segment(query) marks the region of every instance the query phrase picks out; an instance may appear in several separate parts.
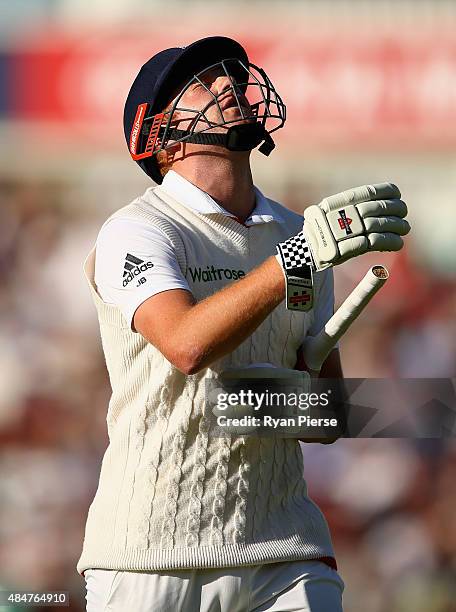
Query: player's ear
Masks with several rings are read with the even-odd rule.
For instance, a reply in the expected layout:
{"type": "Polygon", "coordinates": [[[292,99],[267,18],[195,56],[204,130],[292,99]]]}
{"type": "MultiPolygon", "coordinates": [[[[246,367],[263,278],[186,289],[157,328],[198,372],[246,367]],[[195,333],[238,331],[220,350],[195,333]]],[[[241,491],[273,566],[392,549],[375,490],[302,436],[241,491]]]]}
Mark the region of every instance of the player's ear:
{"type": "Polygon", "coordinates": [[[181,143],[175,143],[166,149],[158,152],[156,155],[157,163],[160,173],[164,177],[171,168],[181,147],[181,143]]]}

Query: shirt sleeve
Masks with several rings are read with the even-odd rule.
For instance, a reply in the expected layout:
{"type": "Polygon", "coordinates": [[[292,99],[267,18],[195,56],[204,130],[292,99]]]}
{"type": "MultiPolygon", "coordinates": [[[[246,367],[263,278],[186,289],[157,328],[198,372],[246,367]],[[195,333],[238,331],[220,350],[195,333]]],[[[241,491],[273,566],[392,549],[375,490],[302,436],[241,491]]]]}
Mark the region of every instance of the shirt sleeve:
{"type": "Polygon", "coordinates": [[[319,286],[315,309],[314,320],[308,331],[308,335],[315,336],[321,331],[334,312],[334,284],[333,269],[329,268],[319,273],[319,286]]]}
{"type": "Polygon", "coordinates": [[[143,302],[154,295],[172,289],[191,290],[179,266],[175,250],[170,240],[160,229],[141,221],[117,217],[106,222],[101,229],[96,242],[95,280],[99,294],[105,303],[117,305],[134,331],[133,322],[134,313],[143,302]]]}

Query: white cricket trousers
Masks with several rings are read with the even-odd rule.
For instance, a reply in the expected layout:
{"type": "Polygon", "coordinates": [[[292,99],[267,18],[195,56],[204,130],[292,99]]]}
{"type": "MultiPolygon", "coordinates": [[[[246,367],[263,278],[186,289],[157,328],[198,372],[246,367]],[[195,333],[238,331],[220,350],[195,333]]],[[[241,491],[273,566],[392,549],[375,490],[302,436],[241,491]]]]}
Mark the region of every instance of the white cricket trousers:
{"type": "Polygon", "coordinates": [[[273,612],[342,612],[342,595],[344,584],[337,571],[319,561],[294,561],[244,567],[200,570],[183,570],[151,572],[132,572],[96,569],[85,571],[87,612],[273,612]]]}

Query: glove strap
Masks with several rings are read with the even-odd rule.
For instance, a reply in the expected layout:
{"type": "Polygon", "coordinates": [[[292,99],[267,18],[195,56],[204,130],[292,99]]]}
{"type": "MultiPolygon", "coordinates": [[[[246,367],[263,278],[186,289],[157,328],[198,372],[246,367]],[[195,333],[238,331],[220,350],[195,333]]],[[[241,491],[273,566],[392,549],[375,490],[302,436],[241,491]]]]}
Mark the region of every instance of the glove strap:
{"type": "Polygon", "coordinates": [[[277,245],[278,257],[285,275],[286,283],[286,308],[289,310],[300,311],[308,311],[312,309],[313,305],[313,269],[315,268],[311,252],[302,231],[288,240],[277,245]]]}

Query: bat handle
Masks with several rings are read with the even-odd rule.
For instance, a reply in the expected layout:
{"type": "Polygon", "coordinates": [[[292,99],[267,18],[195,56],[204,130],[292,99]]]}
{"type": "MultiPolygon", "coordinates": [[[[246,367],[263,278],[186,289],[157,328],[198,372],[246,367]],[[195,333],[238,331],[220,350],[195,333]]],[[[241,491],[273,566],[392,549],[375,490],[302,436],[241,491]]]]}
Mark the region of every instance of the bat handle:
{"type": "Polygon", "coordinates": [[[303,357],[312,377],[317,376],[325,359],[341,337],[361,313],[373,297],[385,283],[389,277],[388,269],[381,265],[375,265],[369,269],[367,273],[325,325],[324,329],[316,336],[310,336],[305,339],[303,346],[303,357]]]}

